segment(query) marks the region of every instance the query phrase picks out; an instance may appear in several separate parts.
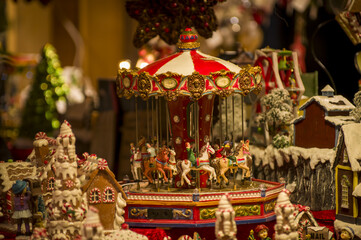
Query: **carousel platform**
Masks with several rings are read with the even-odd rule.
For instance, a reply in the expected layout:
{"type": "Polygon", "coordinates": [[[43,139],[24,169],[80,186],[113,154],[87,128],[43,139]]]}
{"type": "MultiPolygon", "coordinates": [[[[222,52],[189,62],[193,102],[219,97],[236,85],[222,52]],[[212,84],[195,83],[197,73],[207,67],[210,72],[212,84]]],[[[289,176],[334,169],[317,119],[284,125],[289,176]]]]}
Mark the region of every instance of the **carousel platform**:
{"type": "Polygon", "coordinates": [[[231,183],[226,187],[221,189],[217,185],[212,188],[203,188],[199,191],[195,189],[165,188],[156,189],[151,186],[143,186],[137,190],[136,184],[123,187],[127,196],[127,204],[124,215],[125,221],[130,227],[144,227],[148,228],[157,227],[169,228],[206,227],[213,227],[216,220],[215,214],[220,199],[224,194],[228,194],[236,214],[235,220],[237,224],[256,224],[263,223],[275,220],[274,208],[277,197],[284,187],[284,184],[255,179],[250,181],[231,183]],[[236,189],[233,185],[236,184],[236,189]]]}

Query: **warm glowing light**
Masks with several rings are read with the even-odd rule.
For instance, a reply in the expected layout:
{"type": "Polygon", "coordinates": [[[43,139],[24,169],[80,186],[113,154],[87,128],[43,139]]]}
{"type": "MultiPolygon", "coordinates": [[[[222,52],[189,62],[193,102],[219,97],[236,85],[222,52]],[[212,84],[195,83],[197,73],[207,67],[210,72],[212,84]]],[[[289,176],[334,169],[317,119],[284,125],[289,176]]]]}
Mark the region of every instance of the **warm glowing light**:
{"type": "Polygon", "coordinates": [[[131,65],[130,66],[130,61],[128,60],[124,60],[126,61],[121,61],[119,64],[119,68],[122,69],[122,68],[129,69],[130,69],[131,65]]]}
{"type": "Polygon", "coordinates": [[[149,64],[147,62],[143,62],[140,64],[140,68],[143,68],[147,66],[149,64]]]}

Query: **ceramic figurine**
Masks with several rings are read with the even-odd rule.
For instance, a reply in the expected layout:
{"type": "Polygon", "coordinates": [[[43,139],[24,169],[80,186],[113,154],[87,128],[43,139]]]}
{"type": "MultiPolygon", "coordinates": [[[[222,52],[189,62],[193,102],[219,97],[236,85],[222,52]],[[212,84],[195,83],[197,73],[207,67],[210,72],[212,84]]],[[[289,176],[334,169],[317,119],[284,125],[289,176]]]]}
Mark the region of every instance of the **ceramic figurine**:
{"type": "Polygon", "coordinates": [[[248,235],[248,240],[255,240],[254,233],[253,229],[252,231],[251,229],[249,236],[248,235]]]}
{"type": "Polygon", "coordinates": [[[350,240],[354,239],[354,231],[351,227],[345,226],[347,227],[343,227],[341,230],[340,239],[345,240],[350,240]]]}
{"type": "Polygon", "coordinates": [[[16,236],[22,235],[21,230],[22,222],[24,222],[26,231],[25,235],[30,236],[31,234],[30,229],[30,225],[29,225],[32,215],[31,211],[30,210],[30,205],[31,195],[28,188],[28,183],[25,181],[21,180],[17,180],[13,185],[12,187],[12,191],[15,196],[14,199],[14,212],[12,216],[12,218],[16,220],[17,222],[17,231],[16,236]]]}
{"type": "Polygon", "coordinates": [[[154,147],[149,143],[146,143],[147,152],[148,152],[150,158],[154,157],[153,158],[156,156],[156,151],[154,147]]]}
{"type": "Polygon", "coordinates": [[[255,227],[255,231],[257,235],[259,240],[272,240],[270,239],[272,238],[268,237],[268,234],[269,228],[263,224],[259,225],[257,225],[256,229],[255,227]]]}
{"type": "Polygon", "coordinates": [[[82,240],[100,240],[104,239],[103,228],[102,223],[101,225],[100,219],[98,213],[99,213],[98,209],[92,206],[90,206],[88,212],[87,212],[85,220],[83,224],[82,236],[82,240]]]}
{"type": "Polygon", "coordinates": [[[220,199],[218,208],[215,214],[216,216],[215,234],[217,239],[220,240],[236,240],[237,228],[237,226],[235,220],[235,212],[230,202],[228,195],[222,195],[221,200],[220,199]]]}
{"type": "Polygon", "coordinates": [[[151,157],[148,159],[144,161],[144,174],[148,179],[150,183],[153,183],[154,181],[152,178],[151,174],[152,172],[157,170],[158,171],[162,174],[165,181],[166,182],[168,182],[171,178],[172,180],[173,173],[172,175],[172,170],[167,164],[169,158],[168,155],[168,149],[166,148],[161,148],[155,157],[151,157]],[[169,173],[169,179],[168,178],[164,170],[167,170],[169,173]]]}
{"type": "Polygon", "coordinates": [[[295,208],[289,199],[289,191],[285,189],[283,189],[281,193],[278,196],[275,208],[276,217],[275,232],[276,230],[275,239],[278,240],[298,240],[297,223],[295,220],[295,208]]]}

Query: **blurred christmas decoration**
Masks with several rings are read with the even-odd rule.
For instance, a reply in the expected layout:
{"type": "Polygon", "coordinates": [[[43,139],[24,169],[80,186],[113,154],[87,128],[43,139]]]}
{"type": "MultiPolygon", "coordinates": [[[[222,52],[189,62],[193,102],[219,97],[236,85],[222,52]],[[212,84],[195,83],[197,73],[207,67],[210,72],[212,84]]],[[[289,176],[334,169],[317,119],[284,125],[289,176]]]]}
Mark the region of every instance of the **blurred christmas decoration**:
{"type": "Polygon", "coordinates": [[[47,43],[42,50],[41,55],[41,59],[35,70],[35,73],[32,86],[22,115],[22,122],[19,131],[19,136],[32,139],[38,131],[45,131],[50,136],[52,136],[54,130],[59,128],[60,124],[58,118],[58,114],[60,113],[64,114],[66,109],[66,95],[68,91],[68,87],[64,83],[62,76],[61,78],[62,69],[55,50],[53,46],[47,43]]]}
{"type": "Polygon", "coordinates": [[[212,32],[217,29],[217,21],[213,8],[218,2],[222,2],[226,0],[175,0],[159,1],[153,0],[149,1],[139,0],[128,0],[126,3],[126,9],[129,16],[137,20],[139,24],[133,39],[133,43],[135,47],[140,48],[150,40],[158,35],[168,44],[176,44],[181,33],[185,28],[195,27],[195,28],[201,37],[208,38],[212,37],[212,32]]]}

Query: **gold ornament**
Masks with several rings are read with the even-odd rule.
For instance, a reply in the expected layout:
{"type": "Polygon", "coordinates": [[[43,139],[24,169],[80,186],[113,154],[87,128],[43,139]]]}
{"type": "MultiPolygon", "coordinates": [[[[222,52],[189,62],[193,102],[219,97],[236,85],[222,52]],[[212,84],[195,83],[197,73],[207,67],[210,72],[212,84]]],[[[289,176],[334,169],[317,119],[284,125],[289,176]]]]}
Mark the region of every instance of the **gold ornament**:
{"type": "Polygon", "coordinates": [[[273,211],[275,207],[276,201],[271,201],[273,202],[266,203],[265,206],[265,212],[269,212],[273,211]]]}
{"type": "Polygon", "coordinates": [[[140,96],[145,100],[149,99],[148,98],[148,96],[151,90],[152,86],[151,87],[152,78],[150,74],[146,72],[141,72],[138,78],[138,91],[140,96]]]}
{"type": "Polygon", "coordinates": [[[191,94],[191,96],[194,100],[198,100],[201,98],[205,88],[205,77],[197,72],[193,72],[191,76],[188,76],[188,89],[191,94]]]}
{"type": "Polygon", "coordinates": [[[216,218],[215,215],[216,210],[217,212],[217,208],[203,208],[205,209],[201,209],[200,214],[200,219],[212,219],[216,218]]]}
{"type": "Polygon", "coordinates": [[[131,212],[131,216],[136,217],[143,217],[147,218],[148,217],[148,213],[147,210],[149,209],[139,209],[133,208],[132,210],[131,208],[130,214],[131,212]]]}
{"type": "Polygon", "coordinates": [[[192,211],[189,209],[187,209],[183,212],[182,210],[174,209],[173,210],[173,218],[177,218],[179,216],[186,218],[191,218],[192,211]]]}
{"type": "Polygon", "coordinates": [[[243,205],[241,206],[235,206],[234,208],[236,217],[247,216],[260,215],[260,209],[261,209],[260,205],[243,205]]]}

